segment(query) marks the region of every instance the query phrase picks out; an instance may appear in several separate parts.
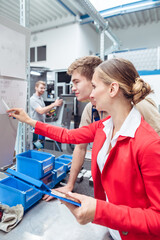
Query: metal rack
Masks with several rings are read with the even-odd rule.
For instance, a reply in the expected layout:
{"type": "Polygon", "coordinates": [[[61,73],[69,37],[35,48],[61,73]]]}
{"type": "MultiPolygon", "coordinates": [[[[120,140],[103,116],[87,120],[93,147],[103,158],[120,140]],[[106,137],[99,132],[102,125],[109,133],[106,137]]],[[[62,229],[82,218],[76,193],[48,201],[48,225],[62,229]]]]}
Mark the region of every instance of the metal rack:
{"type": "MultiPolygon", "coordinates": [[[[31,147],[30,144],[30,127],[24,124],[19,122],[18,128],[17,139],[16,148],[16,152],[17,154],[23,152],[27,150],[31,147]]],[[[20,25],[24,26],[25,27],[29,27],[29,12],[30,0],[20,0],[20,25]]],[[[30,106],[29,100],[30,98],[30,51],[28,54],[27,67],[26,71],[27,87],[27,107],[26,111],[29,112],[30,106]]]]}

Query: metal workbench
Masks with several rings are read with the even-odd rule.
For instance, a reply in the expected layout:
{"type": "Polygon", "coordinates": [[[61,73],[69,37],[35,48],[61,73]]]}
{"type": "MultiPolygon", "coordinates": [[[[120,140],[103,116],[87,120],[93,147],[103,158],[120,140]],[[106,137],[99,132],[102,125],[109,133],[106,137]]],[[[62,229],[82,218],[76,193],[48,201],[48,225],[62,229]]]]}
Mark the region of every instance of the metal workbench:
{"type": "MultiPolygon", "coordinates": [[[[55,198],[54,200],[47,202],[40,200],[37,204],[27,211],[23,217],[22,221],[12,230],[8,233],[3,233],[5,232],[0,231],[0,240],[67,240],[65,239],[74,240],[110,240],[109,234],[107,228],[105,227],[90,223],[86,225],[81,225],[77,222],[75,218],[65,205],[55,198]]],[[[89,178],[84,178],[82,182],[75,184],[74,191],[75,192],[88,195],[93,197],[93,186],[89,185],[89,178]]],[[[90,169],[91,161],[86,159],[84,163],[83,167],[88,170],[90,169]]],[[[62,152],[52,152],[56,157],[62,154],[62,152]]],[[[68,179],[68,174],[63,183],[63,184],[67,183],[68,179]]],[[[55,186],[59,187],[60,185],[55,186]]]]}
{"type": "Polygon", "coordinates": [[[0,239],[3,240],[67,240],[65,239],[74,240],[81,240],[79,239],[88,240],[110,240],[108,233],[107,228],[97,225],[90,223],[86,225],[80,225],[65,205],[60,203],[58,200],[54,200],[47,202],[41,200],[38,204],[33,207],[25,214],[21,222],[12,230],[8,233],[3,233],[5,232],[0,231],[0,239]]]}

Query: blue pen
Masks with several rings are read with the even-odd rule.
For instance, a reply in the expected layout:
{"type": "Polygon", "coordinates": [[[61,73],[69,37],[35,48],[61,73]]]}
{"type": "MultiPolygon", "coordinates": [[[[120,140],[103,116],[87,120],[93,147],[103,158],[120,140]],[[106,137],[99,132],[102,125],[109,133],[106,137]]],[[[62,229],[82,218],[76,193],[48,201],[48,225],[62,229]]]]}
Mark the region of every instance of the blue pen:
{"type": "MultiPolygon", "coordinates": [[[[8,111],[10,109],[6,102],[5,102],[3,98],[1,99],[4,105],[6,110],[8,111]]],[[[16,119],[14,116],[13,119],[16,119]]]]}

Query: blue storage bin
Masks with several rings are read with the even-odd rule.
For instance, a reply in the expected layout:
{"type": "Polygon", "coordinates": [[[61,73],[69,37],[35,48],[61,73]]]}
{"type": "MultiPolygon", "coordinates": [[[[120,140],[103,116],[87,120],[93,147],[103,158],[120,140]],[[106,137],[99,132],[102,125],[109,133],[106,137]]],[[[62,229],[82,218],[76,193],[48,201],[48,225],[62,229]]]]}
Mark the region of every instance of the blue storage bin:
{"type": "Polygon", "coordinates": [[[70,170],[72,161],[72,156],[70,155],[64,155],[66,154],[62,155],[56,158],[56,161],[64,163],[66,169],[66,173],[67,172],[70,170]]]}
{"type": "Polygon", "coordinates": [[[64,164],[55,160],[55,166],[54,170],[55,176],[55,185],[60,182],[60,181],[66,177],[66,169],[64,164]]]}
{"type": "Polygon", "coordinates": [[[22,152],[24,153],[17,154],[16,158],[17,158],[16,164],[16,168],[17,172],[19,172],[34,178],[36,179],[40,179],[42,178],[51,172],[54,168],[55,156],[49,153],[42,152],[33,150],[28,150],[30,151],[22,152]]]}
{"type": "Polygon", "coordinates": [[[60,158],[72,161],[72,155],[68,155],[64,154],[60,156],[56,158],[56,159],[60,158]]]}
{"type": "Polygon", "coordinates": [[[67,173],[69,171],[71,167],[71,163],[73,163],[69,160],[67,160],[62,158],[58,158],[57,160],[56,158],[56,161],[64,164],[65,170],[67,173]]]}
{"type": "Polygon", "coordinates": [[[18,204],[22,204],[24,208],[24,211],[31,207],[34,204],[41,199],[43,194],[39,191],[33,188],[29,185],[24,182],[21,181],[12,177],[8,177],[6,178],[1,180],[0,183],[0,202],[4,204],[11,206],[9,207],[15,206],[18,204]]]}

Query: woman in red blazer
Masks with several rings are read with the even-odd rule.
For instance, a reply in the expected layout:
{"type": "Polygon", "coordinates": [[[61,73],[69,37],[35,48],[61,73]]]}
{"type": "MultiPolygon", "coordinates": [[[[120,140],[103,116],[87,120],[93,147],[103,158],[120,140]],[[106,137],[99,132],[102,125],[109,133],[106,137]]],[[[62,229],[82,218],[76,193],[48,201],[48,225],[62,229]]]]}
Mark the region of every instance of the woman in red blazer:
{"type": "Polygon", "coordinates": [[[132,240],[156,240],[160,239],[160,146],[160,139],[157,133],[143,119],[138,111],[134,106],[151,92],[150,86],[141,79],[132,63],[123,59],[111,59],[100,64],[95,71],[92,81],[93,86],[93,90],[90,97],[96,102],[96,107],[98,111],[106,111],[111,116],[87,126],[77,129],[70,130],[53,126],[32,120],[22,109],[15,108],[8,111],[12,117],[16,117],[19,120],[35,127],[35,133],[49,137],[59,142],[76,144],[94,142],[92,153],[92,175],[94,183],[94,188],[95,198],[90,197],[74,193],[68,193],[81,201],[81,207],[77,207],[68,203],[64,203],[74,215],[80,224],[84,224],[91,222],[105,226],[109,228],[110,233],[115,240],[125,239],[132,240]]]}

